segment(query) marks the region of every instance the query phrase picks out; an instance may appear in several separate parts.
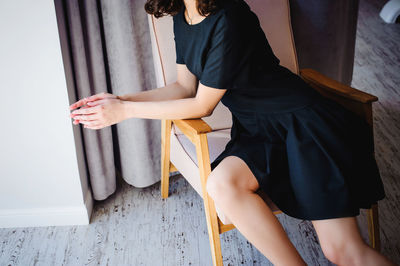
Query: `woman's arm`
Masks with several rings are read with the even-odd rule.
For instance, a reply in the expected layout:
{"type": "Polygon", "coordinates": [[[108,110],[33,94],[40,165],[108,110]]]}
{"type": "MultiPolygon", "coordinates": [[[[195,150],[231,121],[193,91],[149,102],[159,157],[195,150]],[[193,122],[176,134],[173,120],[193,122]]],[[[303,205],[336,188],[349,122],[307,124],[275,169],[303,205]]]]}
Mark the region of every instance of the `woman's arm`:
{"type": "Polygon", "coordinates": [[[195,97],[191,98],[172,100],[153,102],[131,102],[127,101],[123,102],[124,108],[125,118],[136,118],[159,119],[180,119],[199,118],[211,115],[216,106],[224,94],[226,90],[212,88],[199,83],[199,88],[195,97]]]}
{"type": "Polygon", "coordinates": [[[72,110],[84,106],[90,102],[92,102],[108,98],[111,99],[117,99],[125,101],[156,101],[176,99],[187,98],[194,97],[196,94],[198,83],[197,77],[189,71],[185,64],[177,64],[177,81],[173,83],[166,86],[146,91],[142,91],[137,93],[123,95],[119,96],[104,92],[80,99],[80,100],[70,105],[69,109],[72,110]]]}
{"type": "Polygon", "coordinates": [[[187,98],[194,97],[192,90],[186,88],[181,85],[177,81],[170,84],[166,86],[153,89],[136,93],[122,95],[116,97],[124,101],[140,102],[151,101],[157,101],[177,99],[187,98]]]}
{"type": "Polygon", "coordinates": [[[126,119],[133,118],[162,119],[182,119],[199,118],[211,115],[214,109],[224,94],[226,90],[209,87],[199,83],[199,88],[195,97],[182,99],[138,102],[134,101],[125,101],[117,99],[104,99],[88,103],[89,108],[78,109],[72,112],[71,116],[87,127],[93,129],[99,129],[122,121],[126,119]]]}
{"type": "Polygon", "coordinates": [[[177,81],[167,86],[138,94],[129,96],[124,96],[118,97],[123,100],[125,99],[129,100],[123,102],[125,119],[132,118],[163,119],[180,119],[199,118],[210,115],[222,97],[226,90],[221,90],[206,86],[200,83],[195,75],[189,71],[185,64],[177,64],[177,81]]]}
{"type": "Polygon", "coordinates": [[[136,101],[134,102],[142,101],[140,102],[149,101],[157,101],[178,99],[194,97],[196,94],[198,83],[197,77],[189,71],[185,64],[176,64],[177,76],[177,81],[173,83],[166,86],[154,89],[133,94],[126,94],[117,97],[120,99],[126,101],[136,101]]]}
{"type": "Polygon", "coordinates": [[[123,107],[125,115],[125,119],[134,118],[159,119],[182,119],[199,118],[210,115],[210,111],[207,105],[202,104],[197,98],[187,98],[183,99],[160,101],[133,102],[127,101],[123,102],[123,107]]]}
{"type": "Polygon", "coordinates": [[[88,128],[97,129],[114,124],[129,118],[166,119],[180,119],[199,118],[211,115],[215,107],[222,97],[226,90],[217,89],[206,86],[198,82],[197,78],[190,72],[184,64],[177,64],[178,77],[177,81],[164,87],[159,88],[135,94],[124,95],[117,97],[117,99],[111,97],[87,102],[88,107],[79,109],[72,112],[71,116],[76,121],[83,124],[88,128]]]}

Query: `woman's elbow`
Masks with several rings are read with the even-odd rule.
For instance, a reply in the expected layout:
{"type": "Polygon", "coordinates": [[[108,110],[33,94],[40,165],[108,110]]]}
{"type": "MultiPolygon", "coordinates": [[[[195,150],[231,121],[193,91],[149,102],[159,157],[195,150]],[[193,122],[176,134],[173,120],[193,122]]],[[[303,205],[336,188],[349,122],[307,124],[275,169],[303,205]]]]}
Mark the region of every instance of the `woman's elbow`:
{"type": "Polygon", "coordinates": [[[214,106],[214,108],[210,107],[206,107],[208,108],[205,108],[204,113],[204,117],[206,117],[211,116],[215,108],[214,106]]]}

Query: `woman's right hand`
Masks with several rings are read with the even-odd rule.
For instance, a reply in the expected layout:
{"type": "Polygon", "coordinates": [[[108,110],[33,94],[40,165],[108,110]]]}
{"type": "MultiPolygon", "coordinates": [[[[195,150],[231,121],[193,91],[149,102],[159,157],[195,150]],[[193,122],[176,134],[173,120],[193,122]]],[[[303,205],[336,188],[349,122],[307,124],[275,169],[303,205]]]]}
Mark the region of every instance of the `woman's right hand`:
{"type": "Polygon", "coordinates": [[[69,109],[72,110],[85,105],[89,102],[103,99],[108,98],[118,98],[118,96],[109,93],[103,92],[102,93],[96,94],[89,97],[86,97],[70,105],[69,109]]]}

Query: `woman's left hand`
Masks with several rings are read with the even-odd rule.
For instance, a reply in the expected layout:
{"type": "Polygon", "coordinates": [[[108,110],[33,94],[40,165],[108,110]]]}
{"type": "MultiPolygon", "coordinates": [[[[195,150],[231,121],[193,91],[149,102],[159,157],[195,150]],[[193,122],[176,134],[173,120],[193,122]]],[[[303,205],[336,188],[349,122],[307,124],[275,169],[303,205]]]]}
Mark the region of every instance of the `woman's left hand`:
{"type": "Polygon", "coordinates": [[[126,119],[124,105],[124,101],[116,98],[107,98],[98,100],[87,103],[87,107],[76,110],[71,113],[71,117],[83,124],[85,128],[96,129],[100,129],[120,122],[126,119]]]}

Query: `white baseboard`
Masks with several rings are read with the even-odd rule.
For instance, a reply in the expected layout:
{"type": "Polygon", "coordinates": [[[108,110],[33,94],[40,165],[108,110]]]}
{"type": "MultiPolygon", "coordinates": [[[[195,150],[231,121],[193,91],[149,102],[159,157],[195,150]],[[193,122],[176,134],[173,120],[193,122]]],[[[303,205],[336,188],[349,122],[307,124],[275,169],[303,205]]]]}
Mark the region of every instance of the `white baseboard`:
{"type": "Polygon", "coordinates": [[[77,206],[65,206],[46,208],[11,209],[9,210],[0,210],[0,228],[32,227],[55,226],[87,225],[90,223],[90,219],[93,207],[93,201],[91,192],[87,190],[84,204],[77,206]]]}

